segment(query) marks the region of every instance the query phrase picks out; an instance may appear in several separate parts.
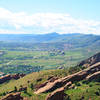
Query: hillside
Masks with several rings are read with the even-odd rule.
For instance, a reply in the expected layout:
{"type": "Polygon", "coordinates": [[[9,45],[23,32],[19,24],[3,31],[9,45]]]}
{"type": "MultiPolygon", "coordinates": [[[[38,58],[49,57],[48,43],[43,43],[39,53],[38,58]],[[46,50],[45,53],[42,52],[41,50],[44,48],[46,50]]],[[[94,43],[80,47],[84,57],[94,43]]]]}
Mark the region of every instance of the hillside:
{"type": "Polygon", "coordinates": [[[35,72],[25,76],[24,77],[17,80],[12,80],[6,83],[0,85],[0,92],[1,98],[7,94],[10,93],[14,93],[18,91],[22,88],[23,90],[19,91],[21,92],[21,96],[25,97],[30,100],[80,100],[80,99],[84,100],[88,100],[90,99],[95,100],[99,100],[100,98],[100,79],[99,81],[100,75],[100,59],[97,58],[100,57],[99,53],[97,53],[97,54],[87,59],[89,60],[86,61],[91,61],[91,58],[94,58],[95,60],[96,61],[91,65],[87,67],[89,68],[79,67],[80,66],[70,68],[65,70],[61,69],[56,70],[52,70],[37,72],[35,72]],[[61,99],[62,98],[67,98],[65,99],[61,99]],[[98,59],[98,62],[96,62],[97,61],[98,59]],[[27,86],[27,90],[26,88],[27,86]],[[60,98],[59,96],[60,94],[60,98]],[[58,97],[59,99],[57,99],[58,97]]]}
{"type": "Polygon", "coordinates": [[[4,44],[8,42],[9,46],[11,43],[17,43],[19,45],[21,43],[26,43],[27,45],[37,43],[37,44],[41,44],[41,46],[44,42],[44,44],[48,44],[53,43],[51,44],[58,45],[54,43],[58,43],[61,44],[59,45],[64,44],[62,45],[67,44],[73,47],[74,48],[83,47],[87,47],[91,45],[95,45],[95,46],[99,44],[100,42],[100,36],[89,34],[91,35],[87,35],[78,33],[69,34],[71,33],[67,34],[62,34],[54,33],[50,33],[48,34],[39,35],[31,34],[18,34],[20,35],[16,34],[0,34],[0,42],[1,40],[4,44]]]}

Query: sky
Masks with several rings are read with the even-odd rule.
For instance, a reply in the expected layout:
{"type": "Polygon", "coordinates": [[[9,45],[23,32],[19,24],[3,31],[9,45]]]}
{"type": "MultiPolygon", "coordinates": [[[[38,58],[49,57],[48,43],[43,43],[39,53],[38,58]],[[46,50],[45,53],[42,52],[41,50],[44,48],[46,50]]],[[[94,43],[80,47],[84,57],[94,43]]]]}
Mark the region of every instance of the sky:
{"type": "Polygon", "coordinates": [[[0,33],[3,34],[43,34],[47,33],[56,32],[61,34],[74,33],[96,34],[99,35],[100,35],[100,0],[0,0],[0,33]]]}

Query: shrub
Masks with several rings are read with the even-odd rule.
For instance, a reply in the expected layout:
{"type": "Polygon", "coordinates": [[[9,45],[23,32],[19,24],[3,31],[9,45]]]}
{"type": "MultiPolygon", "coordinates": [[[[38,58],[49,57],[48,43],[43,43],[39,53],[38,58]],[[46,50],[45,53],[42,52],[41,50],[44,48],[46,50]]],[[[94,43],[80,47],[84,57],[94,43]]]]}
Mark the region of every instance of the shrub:
{"type": "Polygon", "coordinates": [[[89,83],[89,87],[92,87],[94,85],[90,84],[89,83]]]}
{"type": "Polygon", "coordinates": [[[31,82],[30,87],[33,91],[34,87],[33,82],[32,84],[31,82]]]}
{"type": "Polygon", "coordinates": [[[17,87],[15,85],[14,90],[14,92],[17,92],[17,87]]]}
{"type": "Polygon", "coordinates": [[[95,93],[98,97],[100,94],[97,90],[95,93]]]}

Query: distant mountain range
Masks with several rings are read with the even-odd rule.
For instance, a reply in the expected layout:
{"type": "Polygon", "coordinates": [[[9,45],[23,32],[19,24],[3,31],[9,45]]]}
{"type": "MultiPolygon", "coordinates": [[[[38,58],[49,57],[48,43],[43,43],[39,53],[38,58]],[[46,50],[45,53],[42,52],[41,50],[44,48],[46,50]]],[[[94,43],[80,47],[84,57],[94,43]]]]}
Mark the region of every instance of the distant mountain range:
{"type": "Polygon", "coordinates": [[[39,35],[33,34],[0,34],[0,41],[4,42],[8,42],[15,43],[13,42],[20,43],[20,42],[24,43],[22,42],[27,43],[50,43],[48,44],[52,43],[67,44],[72,46],[73,47],[95,47],[96,45],[97,49],[100,45],[100,36],[98,35],[97,35],[87,34],[89,35],[77,33],[69,34],[64,34],[52,33],[48,33],[50,34],[45,34],[41,35],[37,34],[39,35]]]}
{"type": "Polygon", "coordinates": [[[19,42],[17,41],[24,42],[30,42],[39,43],[43,43],[58,42],[64,42],[71,43],[80,42],[78,41],[83,42],[88,42],[92,41],[92,42],[100,40],[100,36],[96,35],[88,34],[89,35],[77,33],[65,34],[53,33],[49,33],[47,34],[41,34],[43,35],[37,34],[38,35],[34,34],[0,34],[0,41],[4,41],[13,42],[11,41],[16,42],[16,41],[19,42]]]}

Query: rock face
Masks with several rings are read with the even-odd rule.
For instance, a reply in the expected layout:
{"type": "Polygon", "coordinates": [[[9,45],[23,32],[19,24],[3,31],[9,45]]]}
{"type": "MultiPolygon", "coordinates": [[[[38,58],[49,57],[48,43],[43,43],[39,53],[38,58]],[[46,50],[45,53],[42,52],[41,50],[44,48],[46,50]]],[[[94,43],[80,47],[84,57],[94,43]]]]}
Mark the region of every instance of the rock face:
{"type": "Polygon", "coordinates": [[[95,79],[100,79],[100,53],[97,53],[97,54],[85,60],[78,64],[78,66],[83,66],[87,68],[83,70],[74,74],[66,76],[66,77],[52,81],[48,81],[48,83],[43,87],[39,89],[35,92],[36,94],[45,92],[49,92],[54,91],[46,97],[46,100],[64,100],[64,95],[65,97],[64,90],[65,89],[70,88],[74,88],[71,84],[76,81],[79,81],[85,79],[89,81],[91,81],[95,79]]]}
{"type": "Polygon", "coordinates": [[[14,94],[9,94],[2,99],[0,100],[24,100],[23,97],[19,96],[22,94],[18,93],[12,93],[14,94]]]}
{"type": "Polygon", "coordinates": [[[48,83],[47,83],[42,87],[38,89],[35,93],[37,94],[47,92],[51,92],[57,89],[57,88],[64,87],[68,82],[72,82],[72,83],[76,81],[80,81],[81,80],[86,79],[87,76],[92,75],[97,72],[100,71],[100,62],[98,63],[97,63],[88,68],[74,74],[66,76],[66,77],[58,79],[53,82],[48,81],[48,83]]]}
{"type": "Polygon", "coordinates": [[[97,78],[100,78],[100,62],[97,63],[91,66],[86,69],[84,69],[84,70],[71,75],[69,75],[63,78],[56,80],[53,82],[49,82],[43,87],[39,89],[37,89],[39,90],[35,92],[36,94],[50,91],[52,90],[53,92],[46,97],[46,100],[64,100],[64,97],[67,95],[64,94],[64,90],[68,88],[73,88],[72,83],[75,81],[79,81],[85,79],[90,81],[97,78]],[[56,89],[57,88],[59,89],[56,89]]]}
{"type": "Polygon", "coordinates": [[[84,60],[77,65],[80,66],[88,67],[99,62],[100,62],[100,52],[96,54],[89,58],[85,60],[84,60]]]}
{"type": "Polygon", "coordinates": [[[47,96],[45,100],[64,100],[65,93],[64,92],[64,88],[63,87],[61,88],[56,90],[47,96]]]}
{"type": "Polygon", "coordinates": [[[72,86],[72,82],[73,83],[77,81],[83,80],[83,79],[91,81],[92,80],[98,78],[100,78],[100,53],[97,53],[97,54],[85,60],[78,64],[78,66],[83,66],[87,68],[83,70],[71,75],[65,76],[67,77],[57,79],[53,79],[54,78],[52,77],[49,79],[48,80],[45,85],[41,85],[43,86],[37,89],[39,90],[35,91],[36,94],[47,92],[51,92],[46,98],[46,100],[64,100],[64,96],[67,96],[64,94],[64,90],[70,88],[74,88],[74,86],[72,86]],[[54,80],[53,81],[49,81],[52,79],[54,80]]]}
{"type": "Polygon", "coordinates": [[[57,77],[53,77],[47,80],[50,82],[53,82],[58,79],[60,78],[57,77]]]}
{"type": "Polygon", "coordinates": [[[47,86],[45,85],[49,82],[46,82],[35,86],[36,91],[41,88],[45,86],[47,86]]]}
{"type": "Polygon", "coordinates": [[[86,80],[91,81],[95,79],[100,79],[100,71],[99,71],[97,72],[96,72],[93,74],[86,77],[86,80]]]}
{"type": "Polygon", "coordinates": [[[8,81],[12,79],[18,79],[25,76],[25,74],[15,74],[13,75],[6,75],[2,77],[0,77],[0,84],[1,84],[8,81]]]}
{"type": "Polygon", "coordinates": [[[1,84],[9,80],[11,80],[11,75],[6,75],[0,78],[0,84],[1,84]]]}
{"type": "Polygon", "coordinates": [[[64,99],[66,95],[66,100],[68,98],[67,94],[64,93],[64,90],[68,88],[72,83],[73,82],[68,82],[65,86],[57,89],[47,96],[45,100],[64,100],[64,99]]]}

